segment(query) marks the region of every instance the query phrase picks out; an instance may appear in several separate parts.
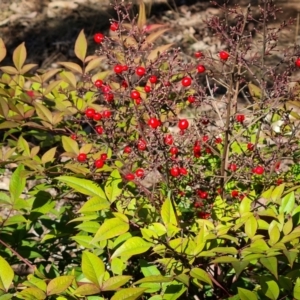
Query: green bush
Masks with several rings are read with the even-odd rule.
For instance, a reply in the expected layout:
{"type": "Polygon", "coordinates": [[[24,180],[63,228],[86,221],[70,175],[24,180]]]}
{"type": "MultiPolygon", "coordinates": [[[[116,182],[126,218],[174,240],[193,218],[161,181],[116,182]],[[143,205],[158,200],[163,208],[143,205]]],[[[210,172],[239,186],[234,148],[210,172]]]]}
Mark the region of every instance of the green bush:
{"type": "MultiPolygon", "coordinates": [[[[110,37],[97,32],[93,38],[100,48],[95,55],[87,56],[87,40],[82,30],[73,48],[79,62],[59,62],[61,68],[42,70],[31,64],[26,64],[26,49],[23,42],[13,53],[13,66],[2,66],[0,84],[1,169],[4,176],[11,176],[8,190],[0,192],[0,300],[15,298],[20,299],[139,299],[300,299],[299,246],[300,231],[299,180],[299,83],[291,81],[291,76],[300,66],[300,47],[287,48],[276,66],[268,57],[275,57],[276,43],[281,30],[292,23],[291,19],[277,29],[268,28],[267,22],[278,10],[268,0],[262,2],[259,18],[254,18],[249,6],[244,13],[237,8],[222,8],[235,16],[233,24],[214,16],[206,24],[228,47],[218,53],[202,52],[188,58],[172,45],[158,45],[159,38],[169,27],[157,24],[146,24],[145,7],[141,3],[138,18],[130,18],[129,6],[115,3],[118,20],[112,20],[110,37]],[[259,22],[254,37],[247,25],[251,20],[259,22]],[[222,86],[227,93],[220,99],[216,94],[222,86]]],[[[0,38],[0,62],[6,55],[6,48],[0,38]]]]}

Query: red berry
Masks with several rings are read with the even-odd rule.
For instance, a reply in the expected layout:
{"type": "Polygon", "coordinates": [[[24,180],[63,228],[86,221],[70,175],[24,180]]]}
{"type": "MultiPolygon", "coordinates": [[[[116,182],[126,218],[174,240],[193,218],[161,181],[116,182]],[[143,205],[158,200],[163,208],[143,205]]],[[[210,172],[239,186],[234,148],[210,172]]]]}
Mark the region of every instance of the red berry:
{"type": "Polygon", "coordinates": [[[97,133],[101,135],[101,133],[102,135],[104,131],[103,127],[99,126],[96,126],[95,129],[97,133]]]}
{"type": "Polygon", "coordinates": [[[171,147],[170,152],[172,155],[177,155],[179,151],[177,147],[171,147]]]}
{"type": "Polygon", "coordinates": [[[165,136],[164,139],[164,143],[167,145],[172,145],[173,143],[173,136],[170,134],[169,134],[165,136]]]}
{"type": "Polygon", "coordinates": [[[26,94],[30,97],[32,97],[30,98],[34,97],[34,91],[33,90],[29,90],[25,92],[27,93],[26,94]]]}
{"type": "Polygon", "coordinates": [[[95,111],[93,108],[87,108],[85,112],[86,117],[92,119],[94,117],[95,111]]]}
{"type": "Polygon", "coordinates": [[[236,122],[243,123],[245,119],[245,115],[236,115],[236,119],[238,121],[236,122]]]}
{"type": "Polygon", "coordinates": [[[197,72],[200,73],[204,73],[206,70],[205,66],[201,65],[198,65],[197,68],[197,72]]]}
{"type": "Polygon", "coordinates": [[[194,207],[197,208],[204,206],[205,205],[201,202],[197,201],[194,203],[194,207]]]}
{"type": "Polygon", "coordinates": [[[217,137],[215,140],[215,143],[218,144],[222,143],[222,138],[221,137],[217,137]]]}
{"type": "Polygon", "coordinates": [[[198,190],[197,192],[198,196],[202,199],[207,199],[208,197],[208,193],[206,191],[198,190]]]}
{"type": "Polygon", "coordinates": [[[140,139],[138,142],[137,146],[138,150],[142,151],[146,150],[147,146],[147,144],[145,140],[144,139],[140,139]]]}
{"type": "Polygon", "coordinates": [[[78,139],[77,138],[76,134],[71,134],[70,138],[74,140],[78,139]]]}
{"type": "Polygon", "coordinates": [[[96,33],[94,36],[94,41],[97,43],[102,43],[104,39],[104,35],[100,33],[96,33]]]}
{"type": "Polygon", "coordinates": [[[253,151],[254,149],[254,145],[252,143],[248,143],[247,145],[247,149],[250,151],[253,151]]]}
{"type": "Polygon", "coordinates": [[[211,148],[207,147],[205,150],[205,151],[207,154],[211,154],[212,152],[211,148]]]}
{"type": "Polygon", "coordinates": [[[204,219],[208,219],[210,217],[210,213],[204,212],[199,212],[198,214],[199,218],[204,219]]]}
{"type": "Polygon", "coordinates": [[[104,94],[104,97],[107,102],[112,102],[114,99],[114,95],[111,93],[108,93],[104,94]]]}
{"type": "Polygon", "coordinates": [[[122,87],[126,89],[128,86],[128,84],[124,79],[121,84],[122,87]]]}
{"type": "Polygon", "coordinates": [[[128,70],[128,66],[127,65],[123,65],[122,67],[123,71],[124,72],[128,70]]]}
{"type": "Polygon", "coordinates": [[[131,153],[132,150],[130,146],[126,146],[123,151],[123,152],[127,154],[131,153]]]}
{"type": "Polygon", "coordinates": [[[104,110],[102,114],[103,118],[110,118],[112,114],[111,111],[107,110],[104,110]]]}
{"type": "Polygon", "coordinates": [[[264,172],[264,168],[262,166],[258,166],[254,168],[253,168],[252,172],[258,175],[262,175],[264,172]]]}
{"type": "Polygon", "coordinates": [[[106,161],[107,157],[108,157],[106,153],[104,153],[100,155],[100,159],[104,161],[106,161]]]}
{"type": "Polygon", "coordinates": [[[179,167],[175,167],[175,166],[171,168],[170,172],[171,176],[176,177],[178,177],[180,174],[180,168],[179,167]]]}
{"type": "Polygon", "coordinates": [[[121,65],[115,65],[114,68],[114,72],[117,74],[119,74],[123,72],[123,66],[121,65]]]}
{"type": "Polygon", "coordinates": [[[295,60],[295,64],[299,69],[300,67],[300,58],[297,58],[296,62],[295,60]]]}
{"type": "Polygon", "coordinates": [[[187,175],[188,173],[187,169],[183,167],[181,168],[180,169],[180,175],[187,175]]]}
{"type": "Polygon", "coordinates": [[[135,171],[135,175],[140,178],[143,177],[144,177],[144,170],[141,168],[140,168],[135,171]]]}
{"type": "Polygon", "coordinates": [[[234,197],[234,198],[239,196],[239,192],[237,190],[233,190],[231,193],[231,196],[234,197]]]}
{"type": "Polygon", "coordinates": [[[233,172],[235,172],[237,169],[237,165],[233,163],[231,164],[229,164],[228,169],[229,170],[233,172]]]}
{"type": "Polygon", "coordinates": [[[93,118],[94,121],[98,121],[101,120],[102,116],[100,113],[96,112],[95,111],[93,118]]]}
{"type": "Polygon", "coordinates": [[[194,55],[196,58],[200,58],[204,55],[199,51],[197,52],[195,52],[194,55]]]}
{"type": "Polygon", "coordinates": [[[144,87],[144,91],[147,93],[149,93],[151,91],[151,87],[147,85],[144,87]]]}
{"type": "Polygon", "coordinates": [[[132,99],[136,99],[140,98],[140,93],[136,90],[132,90],[130,94],[130,96],[132,99]]]}
{"type": "Polygon", "coordinates": [[[145,75],[146,71],[144,67],[137,67],[136,69],[136,73],[138,76],[142,76],[145,75]]]}
{"type": "Polygon", "coordinates": [[[154,84],[157,82],[157,76],[153,75],[151,77],[150,75],[149,81],[154,84]]]}
{"type": "Polygon", "coordinates": [[[77,161],[80,162],[85,162],[87,158],[87,154],[83,153],[80,153],[77,157],[77,161]]]}
{"type": "Polygon", "coordinates": [[[160,121],[157,119],[153,117],[148,120],[148,124],[151,128],[155,129],[160,126],[160,121]]]}
{"type": "Polygon", "coordinates": [[[280,179],[277,179],[276,184],[278,186],[282,184],[284,182],[282,178],[278,178],[280,179]]]}
{"type": "Polygon", "coordinates": [[[209,120],[208,118],[202,118],[201,123],[204,125],[208,125],[210,121],[209,120]]]}
{"type": "Polygon", "coordinates": [[[102,168],[104,165],[104,161],[102,159],[99,159],[95,160],[94,164],[97,169],[102,168]]]}
{"type": "Polygon", "coordinates": [[[201,147],[199,142],[197,140],[194,145],[193,152],[194,150],[194,156],[198,158],[199,157],[201,156],[201,147]]]}
{"type": "Polygon", "coordinates": [[[101,88],[103,85],[103,81],[99,79],[97,80],[96,80],[94,84],[97,88],[101,88]]]}
{"type": "Polygon", "coordinates": [[[225,61],[229,58],[229,54],[225,51],[220,51],[219,54],[220,59],[225,61]]]}
{"type": "Polygon", "coordinates": [[[195,98],[193,95],[189,95],[191,96],[188,96],[187,101],[190,103],[194,103],[196,99],[195,98]]]}
{"type": "Polygon", "coordinates": [[[102,91],[105,95],[105,93],[109,93],[111,89],[112,88],[108,85],[103,85],[101,88],[102,91]]]}
{"type": "Polygon", "coordinates": [[[205,142],[207,142],[209,139],[210,138],[206,135],[202,137],[202,141],[205,142]]]}
{"type": "Polygon", "coordinates": [[[281,164],[279,160],[278,162],[276,162],[275,166],[275,170],[278,171],[280,167],[280,163],[281,164]]]}
{"type": "Polygon", "coordinates": [[[125,179],[128,179],[126,180],[131,181],[135,179],[135,175],[131,173],[125,175],[125,179]]]}
{"type": "Polygon", "coordinates": [[[193,80],[189,77],[184,77],[181,82],[184,87],[187,87],[191,85],[192,81],[193,80]]]}
{"type": "Polygon", "coordinates": [[[165,81],[167,82],[164,82],[164,86],[166,87],[171,86],[171,83],[169,81],[165,81]]]}
{"type": "Polygon", "coordinates": [[[189,126],[189,122],[185,119],[181,119],[180,121],[179,119],[178,125],[179,129],[184,130],[188,128],[189,126]]]}
{"type": "Polygon", "coordinates": [[[140,105],[142,101],[142,99],[141,98],[137,98],[136,100],[135,98],[135,103],[136,105],[140,105]]]}
{"type": "Polygon", "coordinates": [[[118,30],[119,26],[118,22],[113,22],[110,26],[110,30],[113,31],[114,31],[118,30]]]}

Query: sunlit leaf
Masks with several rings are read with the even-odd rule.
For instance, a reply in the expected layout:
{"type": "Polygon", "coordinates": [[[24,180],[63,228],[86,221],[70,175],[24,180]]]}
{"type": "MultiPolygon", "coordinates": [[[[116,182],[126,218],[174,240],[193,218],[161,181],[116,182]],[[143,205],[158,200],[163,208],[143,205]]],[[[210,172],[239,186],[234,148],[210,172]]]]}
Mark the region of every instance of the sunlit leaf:
{"type": "Polygon", "coordinates": [[[14,50],[13,55],[13,61],[14,65],[19,72],[20,72],[22,68],[27,56],[27,52],[25,47],[25,43],[23,42],[14,50]]]}
{"type": "Polygon", "coordinates": [[[85,58],[87,50],[87,41],[84,32],[84,30],[81,30],[76,40],[74,50],[76,56],[83,62],[85,61],[85,58]]]}

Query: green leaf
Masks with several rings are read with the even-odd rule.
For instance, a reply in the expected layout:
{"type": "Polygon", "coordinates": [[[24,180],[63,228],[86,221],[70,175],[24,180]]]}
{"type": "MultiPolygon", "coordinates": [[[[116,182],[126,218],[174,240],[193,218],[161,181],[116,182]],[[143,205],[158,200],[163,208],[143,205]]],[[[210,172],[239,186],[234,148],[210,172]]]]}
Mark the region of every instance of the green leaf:
{"type": "Polygon", "coordinates": [[[57,147],[54,147],[50,149],[44,153],[41,159],[42,163],[45,164],[52,161],[54,158],[56,151],[57,147]]]}
{"type": "Polygon", "coordinates": [[[161,216],[164,223],[166,225],[170,224],[178,226],[177,220],[173,207],[171,200],[168,197],[163,204],[162,207],[161,212],[161,216]]]}
{"type": "Polygon", "coordinates": [[[111,260],[111,269],[114,274],[122,275],[120,274],[122,274],[125,267],[125,266],[123,262],[120,258],[116,257],[111,260]]]}
{"type": "Polygon", "coordinates": [[[120,275],[122,276],[115,276],[110,278],[103,283],[101,290],[104,291],[112,291],[117,289],[127,283],[132,277],[130,276],[120,275]]]}
{"type": "Polygon", "coordinates": [[[59,277],[52,279],[49,283],[47,287],[47,294],[48,296],[51,295],[63,293],[72,283],[73,279],[74,281],[74,276],[59,276],[59,277]]]}
{"type": "Polygon", "coordinates": [[[62,182],[63,182],[76,191],[83,194],[91,196],[95,196],[106,200],[106,197],[102,188],[98,186],[95,182],[85,179],[75,177],[67,176],[59,176],[61,177],[56,177],[56,179],[62,182]]]}
{"type": "Polygon", "coordinates": [[[270,299],[275,300],[278,298],[280,290],[277,284],[274,280],[268,280],[263,276],[260,281],[261,281],[261,285],[262,293],[267,297],[270,299]]]}
{"type": "Polygon", "coordinates": [[[75,228],[77,228],[84,231],[89,233],[93,233],[95,234],[98,230],[100,226],[98,222],[89,221],[85,221],[87,222],[84,222],[76,226],[75,228]]]}
{"type": "Polygon", "coordinates": [[[122,244],[114,253],[111,257],[111,259],[115,257],[121,256],[130,257],[134,255],[135,255],[147,252],[152,245],[149,243],[145,241],[140,237],[131,237],[122,244]]]}
{"type": "Polygon", "coordinates": [[[209,285],[213,286],[212,282],[209,275],[205,270],[198,268],[193,268],[190,272],[190,276],[197,279],[209,284],[209,285]]]}
{"type": "Polygon", "coordinates": [[[15,295],[11,294],[5,294],[0,296],[0,300],[9,300],[15,295]]]}
{"type": "Polygon", "coordinates": [[[24,63],[26,59],[27,54],[25,46],[25,44],[24,42],[21,44],[14,50],[13,55],[13,61],[14,65],[19,72],[20,72],[24,63]]]}
{"type": "Polygon", "coordinates": [[[288,251],[287,250],[283,250],[283,253],[287,258],[289,262],[290,267],[293,268],[293,264],[298,255],[298,251],[297,250],[293,251],[292,250],[288,251]]]}
{"type": "Polygon", "coordinates": [[[260,261],[264,267],[265,267],[274,275],[276,279],[278,279],[277,266],[277,258],[275,257],[267,257],[265,258],[261,258],[260,261]]]}
{"type": "Polygon", "coordinates": [[[247,221],[245,223],[245,231],[246,235],[250,238],[253,238],[255,236],[257,229],[258,226],[256,218],[254,216],[250,216],[252,217],[249,217],[247,221]]]}
{"type": "Polygon", "coordinates": [[[300,278],[297,278],[294,288],[293,293],[293,295],[296,300],[300,300],[300,278]]]}
{"type": "Polygon", "coordinates": [[[283,213],[290,214],[294,208],[295,202],[295,196],[294,191],[293,191],[284,196],[284,197],[281,202],[281,204],[279,208],[279,213],[283,213]]]}
{"type": "Polygon", "coordinates": [[[17,294],[18,298],[29,300],[41,300],[46,299],[47,296],[45,292],[39,289],[34,287],[30,287],[23,290],[19,293],[17,294]]]}
{"type": "Polygon", "coordinates": [[[13,280],[14,276],[14,272],[13,270],[4,258],[0,256],[0,289],[5,291],[6,292],[7,292],[13,280]]]}
{"type": "Polygon", "coordinates": [[[99,229],[98,230],[94,237],[93,242],[96,242],[113,238],[113,237],[118,236],[122,234],[127,232],[129,229],[129,224],[121,219],[119,218],[114,218],[110,219],[106,219],[99,229]]]}
{"type": "Polygon", "coordinates": [[[115,170],[111,172],[110,176],[108,177],[104,188],[105,190],[106,195],[111,204],[112,203],[113,203],[122,192],[122,187],[120,186],[122,182],[122,179],[120,174],[118,170],[116,168],[115,170]]]}
{"type": "Polygon", "coordinates": [[[256,294],[255,293],[245,289],[241,288],[238,287],[238,294],[241,300],[256,300],[258,299],[256,294]]]}
{"type": "Polygon", "coordinates": [[[222,257],[218,257],[211,262],[216,263],[232,263],[236,262],[236,263],[240,261],[237,258],[229,256],[220,256],[222,257]]]}
{"type": "Polygon", "coordinates": [[[248,266],[249,262],[250,261],[239,261],[237,262],[233,262],[231,263],[234,269],[236,274],[235,276],[238,278],[242,271],[248,266]]]}
{"type": "Polygon", "coordinates": [[[93,212],[109,208],[110,206],[109,202],[104,198],[97,197],[95,196],[90,199],[80,208],[79,213],[92,212],[93,212]]]}
{"type": "Polygon", "coordinates": [[[105,267],[103,261],[98,257],[94,254],[86,251],[84,251],[82,257],[82,266],[81,264],[83,275],[84,273],[85,277],[95,284],[96,284],[100,289],[102,284],[105,273],[105,267]]]}
{"type": "Polygon", "coordinates": [[[66,152],[73,153],[77,155],[79,154],[79,150],[78,143],[74,140],[67,136],[62,136],[62,140],[63,148],[66,152]]]}
{"type": "Polygon", "coordinates": [[[14,172],[11,177],[9,185],[9,189],[11,196],[13,202],[15,202],[20,196],[25,188],[26,182],[26,180],[24,176],[22,176],[22,172],[24,171],[24,165],[20,164],[14,172]]]}
{"type": "Polygon", "coordinates": [[[147,261],[140,259],[139,262],[140,267],[142,272],[145,277],[155,275],[159,275],[161,274],[157,267],[156,266],[152,264],[147,262],[147,261]]]}
{"type": "Polygon", "coordinates": [[[111,300],[134,300],[139,298],[144,292],[148,288],[125,288],[115,293],[111,300]]]}
{"type": "Polygon", "coordinates": [[[157,282],[161,283],[165,282],[169,282],[173,281],[173,278],[171,277],[166,277],[162,275],[151,275],[153,276],[148,276],[139,280],[135,282],[135,284],[148,283],[157,282]]]}
{"type": "Polygon", "coordinates": [[[280,198],[281,200],[282,195],[284,191],[285,185],[278,185],[280,186],[276,186],[273,191],[272,190],[271,197],[272,201],[277,202],[280,198]]]}
{"type": "Polygon", "coordinates": [[[80,59],[83,63],[85,60],[87,49],[87,41],[84,32],[84,30],[81,30],[76,40],[74,50],[75,54],[79,60],[80,59]]]}
{"type": "Polygon", "coordinates": [[[86,283],[79,286],[73,293],[73,294],[77,295],[86,296],[90,295],[99,294],[101,291],[99,287],[94,284],[90,283],[86,283]]]}
{"type": "MultiPolygon", "coordinates": [[[[45,281],[39,278],[32,276],[34,275],[29,275],[28,278],[29,282],[28,280],[28,286],[31,287],[35,287],[40,289],[44,291],[45,293],[47,289],[47,285],[45,281]]],[[[24,282],[23,284],[25,284],[24,282]]]]}

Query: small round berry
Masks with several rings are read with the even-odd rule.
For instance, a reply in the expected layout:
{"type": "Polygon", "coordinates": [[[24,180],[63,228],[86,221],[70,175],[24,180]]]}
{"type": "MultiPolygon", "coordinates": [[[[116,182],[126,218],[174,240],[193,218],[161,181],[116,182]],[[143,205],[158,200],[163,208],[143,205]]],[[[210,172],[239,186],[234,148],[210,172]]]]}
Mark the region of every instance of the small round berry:
{"type": "Polygon", "coordinates": [[[87,154],[83,153],[80,153],[77,157],[77,161],[80,162],[85,162],[87,158],[87,154]]]}
{"type": "Polygon", "coordinates": [[[151,128],[155,129],[160,126],[160,121],[154,117],[152,117],[148,120],[148,124],[151,128]]]}
{"type": "Polygon", "coordinates": [[[196,99],[193,95],[189,95],[187,99],[188,102],[190,103],[194,103],[196,99]]]}
{"type": "Polygon", "coordinates": [[[157,83],[157,79],[158,81],[157,76],[153,75],[151,75],[149,79],[150,83],[154,84],[157,83]]]}
{"type": "Polygon", "coordinates": [[[245,119],[245,115],[241,114],[242,115],[236,115],[236,121],[240,123],[243,123],[245,119]]]}
{"type": "Polygon", "coordinates": [[[124,151],[123,149],[123,153],[130,154],[132,150],[130,146],[125,146],[124,151]]]}
{"type": "Polygon", "coordinates": [[[95,112],[93,118],[94,121],[98,121],[102,119],[102,114],[98,112],[95,112]]]}
{"type": "Polygon", "coordinates": [[[136,90],[132,90],[130,94],[130,96],[132,99],[136,99],[140,98],[140,93],[136,90]]]}
{"type": "Polygon", "coordinates": [[[211,148],[207,147],[205,150],[206,153],[208,154],[212,154],[212,152],[211,148]]]}
{"type": "Polygon", "coordinates": [[[187,87],[191,85],[192,81],[193,80],[189,77],[184,77],[181,82],[184,87],[187,87]]]}
{"type": "Polygon", "coordinates": [[[125,175],[125,179],[129,181],[133,181],[135,179],[135,175],[131,173],[125,175]]]}
{"type": "Polygon", "coordinates": [[[87,108],[85,112],[86,117],[92,119],[94,117],[95,111],[93,108],[87,108]]]}
{"type": "Polygon", "coordinates": [[[202,137],[202,140],[205,144],[209,139],[210,138],[206,135],[202,137]]]}
{"type": "Polygon", "coordinates": [[[179,151],[177,147],[171,147],[170,149],[170,153],[173,155],[177,155],[179,151]]]}
{"type": "Polygon", "coordinates": [[[171,176],[176,177],[178,177],[180,174],[180,168],[175,166],[171,168],[170,172],[171,176]]]}
{"type": "Polygon", "coordinates": [[[253,168],[252,172],[258,175],[262,175],[264,172],[264,168],[262,166],[258,166],[254,168],[253,168]]]}
{"type": "Polygon", "coordinates": [[[188,128],[189,126],[189,121],[188,123],[187,119],[181,119],[180,121],[179,119],[178,125],[179,129],[184,130],[188,128]]]}
{"type": "Polygon", "coordinates": [[[100,158],[101,160],[106,161],[107,157],[108,157],[106,153],[102,153],[100,156],[100,158]]]}
{"type": "Polygon", "coordinates": [[[104,94],[104,97],[107,102],[112,102],[114,100],[114,96],[113,93],[108,93],[104,94]]]}
{"type": "Polygon", "coordinates": [[[151,92],[151,87],[147,85],[144,87],[144,91],[147,93],[151,92]]]}
{"type": "Polygon", "coordinates": [[[70,138],[73,140],[76,140],[77,139],[77,135],[75,134],[71,134],[70,138]]]}
{"type": "Polygon", "coordinates": [[[217,137],[215,140],[215,143],[218,144],[222,143],[222,138],[221,137],[217,137]]]}
{"type": "Polygon", "coordinates": [[[104,35],[100,33],[96,33],[93,38],[94,38],[94,41],[99,44],[100,43],[102,43],[104,39],[104,35]]]}
{"type": "Polygon", "coordinates": [[[167,145],[172,145],[173,143],[173,136],[171,134],[167,134],[164,138],[164,143],[167,145]]]}
{"type": "Polygon", "coordinates": [[[234,190],[231,192],[231,196],[234,198],[238,197],[239,196],[239,192],[236,190],[234,190]]]}
{"type": "Polygon", "coordinates": [[[104,161],[102,159],[99,159],[95,160],[94,164],[97,169],[102,168],[104,165],[104,161]]]}
{"type": "Polygon", "coordinates": [[[99,126],[96,126],[95,129],[97,133],[101,135],[101,133],[102,135],[104,131],[103,127],[99,126]]]}
{"type": "Polygon", "coordinates": [[[295,64],[299,69],[300,67],[300,58],[297,58],[296,62],[295,60],[295,64]]]}
{"type": "Polygon", "coordinates": [[[281,185],[284,181],[282,178],[278,178],[280,179],[277,179],[276,184],[277,186],[281,185]]]}
{"type": "Polygon", "coordinates": [[[102,113],[103,118],[110,118],[112,114],[111,111],[107,110],[104,110],[102,113]]]}
{"type": "Polygon", "coordinates": [[[142,101],[142,99],[141,98],[137,98],[136,100],[135,98],[135,103],[136,105],[140,105],[142,101]]]}
{"type": "Polygon", "coordinates": [[[207,199],[208,197],[208,193],[205,191],[199,190],[198,189],[197,194],[201,199],[207,199]]]}
{"type": "Polygon", "coordinates": [[[103,85],[103,81],[99,79],[97,80],[96,80],[94,84],[97,88],[101,88],[103,85]]]}
{"type": "Polygon", "coordinates": [[[108,85],[103,85],[101,88],[102,92],[105,94],[110,92],[111,91],[111,87],[108,85]]]}
{"type": "Polygon", "coordinates": [[[139,178],[145,177],[144,176],[144,170],[141,168],[140,168],[135,171],[135,175],[139,178]]]}
{"type": "Polygon", "coordinates": [[[113,22],[110,26],[110,30],[113,31],[114,31],[118,30],[119,26],[118,22],[113,22]]]}
{"type": "Polygon", "coordinates": [[[198,51],[199,52],[195,52],[194,55],[196,58],[201,58],[203,56],[202,52],[198,51]]]}
{"type": "Polygon", "coordinates": [[[204,125],[208,125],[210,122],[211,121],[207,118],[202,118],[201,123],[204,125]]]}
{"type": "Polygon", "coordinates": [[[229,164],[228,169],[229,170],[233,172],[235,172],[237,169],[237,165],[233,163],[231,164],[229,164]]]}
{"type": "Polygon", "coordinates": [[[122,67],[123,71],[124,72],[128,70],[128,66],[127,65],[123,65],[122,67]]]}
{"type": "Polygon", "coordinates": [[[229,54],[225,51],[220,51],[219,54],[220,59],[225,61],[229,58],[229,54]]]}
{"type": "Polygon", "coordinates": [[[281,162],[279,161],[275,163],[275,169],[277,172],[280,168],[281,162]]]}
{"type": "Polygon", "coordinates": [[[199,212],[198,215],[199,218],[204,219],[208,219],[210,217],[210,213],[204,212],[199,212]]]}
{"type": "Polygon", "coordinates": [[[124,79],[121,84],[122,87],[126,89],[128,86],[128,84],[124,79]]]}
{"type": "Polygon", "coordinates": [[[171,82],[167,81],[166,82],[165,81],[163,85],[166,87],[167,87],[171,86],[171,82]]]}
{"type": "Polygon", "coordinates": [[[143,139],[139,139],[137,146],[138,150],[142,151],[146,150],[147,146],[147,144],[145,140],[143,139]]]}
{"type": "Polygon", "coordinates": [[[114,72],[117,74],[119,74],[123,72],[123,66],[122,65],[118,65],[118,64],[114,66],[114,72]]]}
{"type": "Polygon", "coordinates": [[[34,91],[33,90],[29,90],[25,92],[27,93],[26,94],[30,97],[32,97],[30,98],[34,97],[34,91]]]}
{"type": "Polygon", "coordinates": [[[254,144],[250,143],[247,144],[247,148],[249,151],[253,151],[254,149],[254,144]]]}
{"type": "Polygon", "coordinates": [[[197,72],[200,73],[204,73],[206,70],[205,66],[201,65],[198,65],[197,68],[197,72]]]}
{"type": "Polygon", "coordinates": [[[136,70],[136,74],[139,76],[144,76],[146,72],[145,68],[143,67],[137,67],[136,70]]]}
{"type": "Polygon", "coordinates": [[[181,169],[180,167],[180,175],[184,175],[184,176],[188,174],[188,172],[186,168],[182,167],[181,169]]]}
{"type": "Polygon", "coordinates": [[[201,147],[199,141],[196,141],[193,148],[194,156],[194,157],[199,158],[201,155],[201,147]]]}

